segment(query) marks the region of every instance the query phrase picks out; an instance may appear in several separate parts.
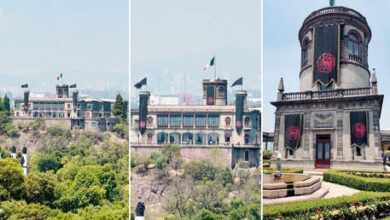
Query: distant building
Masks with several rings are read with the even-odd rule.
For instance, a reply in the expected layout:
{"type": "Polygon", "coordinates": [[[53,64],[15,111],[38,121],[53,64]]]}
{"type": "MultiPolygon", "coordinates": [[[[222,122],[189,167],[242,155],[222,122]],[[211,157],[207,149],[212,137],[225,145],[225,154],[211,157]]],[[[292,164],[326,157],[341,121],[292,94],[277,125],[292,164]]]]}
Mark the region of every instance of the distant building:
{"type": "Polygon", "coordinates": [[[14,100],[14,111],[13,120],[16,122],[30,122],[35,120],[38,118],[43,118],[48,125],[58,125],[60,124],[71,129],[75,128],[99,131],[103,131],[112,130],[112,127],[115,125],[116,121],[112,113],[112,110],[115,100],[110,99],[88,98],[79,98],[79,94],[78,90],[74,90],[71,97],[69,94],[69,86],[65,84],[58,84],[56,87],[56,96],[51,98],[43,96],[31,96],[27,89],[24,93],[24,99],[18,99],[14,100]]]}
{"type": "Polygon", "coordinates": [[[227,105],[227,79],[203,80],[203,104],[199,105],[154,105],[150,103],[151,94],[147,91],[141,91],[140,96],[140,109],[131,109],[131,146],[133,151],[141,153],[149,153],[152,151],[160,150],[162,145],[167,144],[173,144],[181,146],[181,153],[184,158],[191,159],[201,159],[210,156],[212,149],[217,148],[226,159],[226,164],[230,166],[234,167],[239,159],[246,161],[252,166],[258,166],[259,164],[261,127],[260,129],[260,110],[247,107],[247,92],[242,90],[236,92],[236,105],[227,105]]]}

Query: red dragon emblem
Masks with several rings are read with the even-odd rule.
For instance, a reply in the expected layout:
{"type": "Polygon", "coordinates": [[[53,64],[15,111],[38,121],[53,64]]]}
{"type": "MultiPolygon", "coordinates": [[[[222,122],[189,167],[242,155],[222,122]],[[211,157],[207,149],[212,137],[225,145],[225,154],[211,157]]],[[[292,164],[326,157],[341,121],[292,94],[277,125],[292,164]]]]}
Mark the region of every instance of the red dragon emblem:
{"type": "Polygon", "coordinates": [[[332,53],[323,53],[322,55],[317,58],[316,66],[319,72],[328,74],[328,73],[332,72],[332,71],[336,64],[336,60],[332,53]]]}
{"type": "Polygon", "coordinates": [[[360,138],[364,137],[366,132],[366,128],[364,124],[359,122],[360,123],[355,123],[352,127],[352,134],[356,137],[360,138]]]}
{"type": "Polygon", "coordinates": [[[237,127],[241,127],[242,126],[242,122],[240,120],[236,122],[237,126],[237,127]]]}
{"type": "Polygon", "coordinates": [[[300,131],[298,127],[294,126],[290,126],[289,128],[288,126],[287,133],[287,138],[292,141],[293,141],[297,140],[300,134],[300,131]]]}
{"type": "Polygon", "coordinates": [[[213,97],[209,97],[208,100],[208,104],[213,104],[214,102],[214,98],[213,97]]]}
{"type": "Polygon", "coordinates": [[[145,121],[141,121],[140,123],[140,127],[143,128],[145,128],[146,124],[145,121]]]}

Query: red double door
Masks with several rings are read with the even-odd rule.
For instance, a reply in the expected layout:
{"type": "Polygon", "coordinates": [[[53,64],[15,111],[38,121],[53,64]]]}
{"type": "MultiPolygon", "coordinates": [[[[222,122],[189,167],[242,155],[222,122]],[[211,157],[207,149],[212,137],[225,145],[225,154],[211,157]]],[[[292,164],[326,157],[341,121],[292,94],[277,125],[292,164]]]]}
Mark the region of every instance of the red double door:
{"type": "Polygon", "coordinates": [[[330,168],[331,145],[331,142],[330,135],[317,135],[316,140],[316,149],[315,164],[315,168],[325,169],[330,168]]]}

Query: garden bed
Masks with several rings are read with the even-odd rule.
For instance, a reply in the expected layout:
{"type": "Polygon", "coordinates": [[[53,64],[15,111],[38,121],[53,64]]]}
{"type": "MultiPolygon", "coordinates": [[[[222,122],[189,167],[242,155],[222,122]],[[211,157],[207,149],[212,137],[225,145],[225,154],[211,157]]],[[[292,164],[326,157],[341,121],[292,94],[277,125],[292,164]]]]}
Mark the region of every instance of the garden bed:
{"type": "Polygon", "coordinates": [[[317,199],[308,201],[269,206],[264,206],[263,215],[264,213],[264,219],[314,219],[340,219],[338,218],[347,219],[381,218],[384,218],[390,215],[390,193],[374,192],[361,192],[351,196],[345,196],[329,199],[317,199]]]}
{"type": "MultiPolygon", "coordinates": [[[[303,169],[299,168],[282,168],[281,171],[283,173],[298,173],[302,174],[303,173],[303,169]]],[[[272,174],[274,173],[276,169],[274,168],[268,167],[264,167],[263,172],[263,174],[272,174]]]]}
{"type": "Polygon", "coordinates": [[[323,173],[323,180],[325,181],[343,185],[353,188],[366,191],[386,192],[390,192],[390,178],[386,178],[387,174],[382,174],[385,172],[377,171],[353,171],[333,170],[329,170],[323,173]]]}

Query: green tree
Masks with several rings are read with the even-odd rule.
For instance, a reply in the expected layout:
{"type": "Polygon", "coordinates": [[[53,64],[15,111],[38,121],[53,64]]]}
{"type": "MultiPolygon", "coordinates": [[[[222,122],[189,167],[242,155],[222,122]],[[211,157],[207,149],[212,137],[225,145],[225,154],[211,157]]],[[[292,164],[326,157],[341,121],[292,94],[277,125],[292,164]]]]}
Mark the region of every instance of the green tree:
{"type": "Polygon", "coordinates": [[[3,100],[3,105],[2,103],[3,107],[3,110],[8,112],[9,114],[10,112],[10,100],[7,96],[6,94],[3,100]]]}
{"type": "Polygon", "coordinates": [[[56,175],[51,172],[47,172],[45,173],[34,173],[27,175],[26,180],[25,178],[24,186],[26,193],[25,198],[26,196],[26,201],[30,203],[39,203],[43,204],[48,205],[50,206],[55,199],[55,190],[57,183],[56,175]]]}
{"type": "Polygon", "coordinates": [[[26,204],[26,202],[22,200],[23,201],[9,201],[1,203],[1,208],[2,206],[3,211],[0,215],[1,219],[10,219],[14,220],[19,219],[27,219],[42,220],[46,220],[49,216],[51,211],[49,207],[39,204],[30,203],[32,204],[26,204]]]}
{"type": "Polygon", "coordinates": [[[9,192],[12,198],[16,199],[20,199],[23,197],[24,191],[23,183],[24,181],[24,176],[22,167],[20,163],[20,162],[15,159],[11,158],[0,159],[0,185],[9,192]]]}
{"type": "Polygon", "coordinates": [[[116,100],[114,104],[113,113],[114,115],[119,117],[123,120],[125,120],[127,116],[126,108],[124,103],[123,100],[122,96],[119,93],[116,97],[116,100]]]}
{"type": "Polygon", "coordinates": [[[201,180],[214,180],[216,176],[217,172],[217,168],[208,160],[202,160],[200,161],[191,161],[184,165],[185,174],[190,176],[196,180],[198,181],[201,180]]]}
{"type": "Polygon", "coordinates": [[[8,114],[4,111],[0,111],[0,134],[5,134],[6,132],[6,128],[7,124],[11,122],[11,120],[8,114]]]}
{"type": "Polygon", "coordinates": [[[43,154],[39,156],[37,164],[38,168],[40,172],[45,172],[51,170],[52,170],[55,172],[62,167],[61,160],[62,156],[61,152],[57,151],[54,152],[49,154],[43,154]]]}
{"type": "Polygon", "coordinates": [[[162,154],[166,156],[168,160],[168,164],[169,163],[171,162],[173,158],[181,156],[180,155],[180,146],[176,145],[167,144],[162,146],[162,154]]]}

